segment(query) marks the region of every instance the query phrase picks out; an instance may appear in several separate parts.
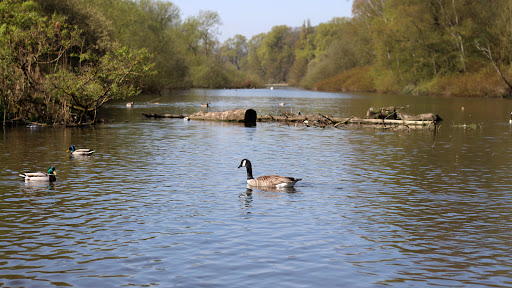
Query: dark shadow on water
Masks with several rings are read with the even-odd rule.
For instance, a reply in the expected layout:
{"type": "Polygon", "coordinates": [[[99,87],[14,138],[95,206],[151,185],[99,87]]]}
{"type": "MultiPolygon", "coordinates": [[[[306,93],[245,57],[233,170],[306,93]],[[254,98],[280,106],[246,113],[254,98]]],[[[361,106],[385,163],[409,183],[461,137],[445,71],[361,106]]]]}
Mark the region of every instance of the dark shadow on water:
{"type": "Polygon", "coordinates": [[[297,191],[297,189],[293,187],[291,188],[281,188],[263,187],[247,187],[247,189],[245,193],[247,195],[252,195],[254,191],[256,193],[262,192],[267,193],[296,193],[297,191]]]}

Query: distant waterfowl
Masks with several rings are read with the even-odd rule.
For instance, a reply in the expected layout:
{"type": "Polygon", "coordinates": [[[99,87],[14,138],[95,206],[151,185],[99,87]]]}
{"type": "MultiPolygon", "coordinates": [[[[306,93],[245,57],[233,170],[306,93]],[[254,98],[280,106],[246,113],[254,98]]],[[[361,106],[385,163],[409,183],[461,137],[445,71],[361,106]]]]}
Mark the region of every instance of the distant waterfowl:
{"type": "Polygon", "coordinates": [[[274,88],[275,87],[270,87],[270,90],[273,90],[274,88]]]}
{"type": "Polygon", "coordinates": [[[187,117],[182,118],[185,120],[183,121],[190,121],[190,119],[191,118],[187,117]]]}
{"type": "Polygon", "coordinates": [[[35,124],[29,124],[25,127],[27,127],[31,129],[37,129],[41,128],[41,125],[35,124]]]}
{"type": "Polygon", "coordinates": [[[510,114],[510,118],[509,123],[512,124],[512,111],[510,114]]]}
{"type": "Polygon", "coordinates": [[[95,151],[91,149],[76,149],[76,147],[72,145],[71,145],[66,152],[71,152],[71,155],[75,155],[74,156],[78,155],[83,156],[87,156],[93,154],[95,151]]]}
{"type": "Polygon", "coordinates": [[[211,103],[209,102],[205,103],[201,103],[201,107],[208,108],[209,107],[211,103]]]}
{"type": "Polygon", "coordinates": [[[255,179],[252,174],[252,166],[251,162],[247,159],[243,159],[240,164],[238,168],[245,167],[247,171],[247,183],[249,186],[262,187],[288,188],[293,187],[297,182],[301,180],[301,178],[287,177],[283,176],[273,175],[261,176],[255,179]]]}
{"type": "Polygon", "coordinates": [[[133,107],[134,103],[135,102],[128,102],[127,104],[126,102],[126,107],[131,108],[133,107]]]}
{"type": "Polygon", "coordinates": [[[18,175],[24,178],[26,182],[29,181],[40,181],[40,182],[44,181],[51,182],[56,181],[56,171],[55,167],[51,166],[48,170],[48,173],[39,172],[31,173],[23,173],[18,175]]]}

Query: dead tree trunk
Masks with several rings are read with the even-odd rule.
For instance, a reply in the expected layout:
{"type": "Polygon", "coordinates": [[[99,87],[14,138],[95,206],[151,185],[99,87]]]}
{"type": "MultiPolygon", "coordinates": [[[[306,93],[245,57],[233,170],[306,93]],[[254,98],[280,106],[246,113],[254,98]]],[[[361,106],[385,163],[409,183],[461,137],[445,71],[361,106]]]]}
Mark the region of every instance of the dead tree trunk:
{"type": "Polygon", "coordinates": [[[476,44],[477,49],[481,51],[488,58],[495,69],[504,82],[505,82],[509,89],[509,93],[512,94],[512,85],[507,79],[492,56],[492,52],[489,43],[487,47],[483,47],[477,43],[476,44]]]}

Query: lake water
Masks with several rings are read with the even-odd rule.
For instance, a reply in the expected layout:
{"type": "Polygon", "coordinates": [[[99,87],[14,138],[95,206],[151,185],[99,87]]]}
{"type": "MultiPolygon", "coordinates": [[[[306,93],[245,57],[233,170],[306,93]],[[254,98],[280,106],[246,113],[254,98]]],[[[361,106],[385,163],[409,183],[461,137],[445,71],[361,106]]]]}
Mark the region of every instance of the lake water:
{"type": "Polygon", "coordinates": [[[512,181],[510,177],[512,158],[512,127],[508,122],[512,105],[511,100],[419,97],[387,95],[327,93],[287,89],[258,89],[254,90],[201,90],[179,91],[164,95],[144,95],[128,100],[136,102],[133,108],[126,108],[125,101],[112,103],[103,108],[99,116],[109,123],[87,128],[49,128],[5,127],[0,134],[0,162],[2,167],[0,186],[0,287],[360,287],[512,287],[512,181]],[[226,123],[172,119],[145,119],[140,113],[194,113],[208,100],[212,111],[251,107],[261,114],[276,114],[287,111],[343,117],[360,116],[371,106],[404,106],[411,113],[437,112],[444,120],[438,130],[396,131],[350,128],[330,129],[262,123],[252,127],[226,123]],[[292,191],[246,189],[246,171],[237,168],[243,158],[251,159],[255,176],[274,174],[303,178],[292,191]],[[17,175],[22,172],[47,170],[51,164],[57,168],[57,181],[50,185],[30,185],[17,175]],[[65,151],[69,145],[97,150],[91,158],[70,157],[65,151]]]}

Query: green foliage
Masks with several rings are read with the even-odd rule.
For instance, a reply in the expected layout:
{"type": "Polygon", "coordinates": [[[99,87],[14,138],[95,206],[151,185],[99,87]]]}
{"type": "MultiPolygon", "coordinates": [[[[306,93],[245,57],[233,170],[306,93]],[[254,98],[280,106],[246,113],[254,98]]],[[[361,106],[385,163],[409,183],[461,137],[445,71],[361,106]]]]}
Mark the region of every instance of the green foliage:
{"type": "Polygon", "coordinates": [[[2,92],[0,106],[4,115],[4,121],[11,119],[49,123],[73,123],[81,124],[87,121],[95,122],[94,116],[97,109],[110,99],[127,97],[139,91],[134,87],[144,75],[149,75],[152,64],[147,62],[148,54],[145,50],[135,51],[126,47],[110,51],[103,55],[88,50],[88,46],[79,29],[66,23],[66,18],[57,14],[46,16],[35,2],[27,1],[6,0],[0,3],[1,26],[0,43],[0,66],[3,67],[0,82],[2,92]]]}
{"type": "Polygon", "coordinates": [[[4,121],[12,119],[50,123],[83,123],[95,121],[95,110],[110,100],[125,97],[141,92],[193,87],[218,88],[243,87],[259,87],[266,83],[286,83],[310,89],[397,92],[412,94],[438,94],[468,96],[506,96],[512,94],[512,0],[481,1],[445,0],[353,0],[353,18],[334,18],[313,28],[307,19],[301,27],[277,26],[250,39],[238,34],[221,45],[217,38],[222,21],[216,11],[203,11],[182,21],[179,8],[170,1],[158,0],[5,0],[0,2],[0,111],[4,121]]]}
{"type": "MultiPolygon", "coordinates": [[[[398,92],[410,94],[442,94],[462,96],[488,96],[501,97],[512,92],[512,76],[507,73],[512,61],[511,21],[512,1],[502,0],[487,2],[455,0],[355,0],[353,4],[353,18],[345,23],[323,54],[319,54],[308,66],[307,72],[300,84],[307,88],[335,89],[337,84],[340,90],[349,89],[361,89],[347,83],[346,78],[357,67],[370,66],[375,90],[383,92],[398,92]]],[[[316,32],[318,33],[322,25],[318,25],[316,32]]],[[[365,88],[373,85],[360,85],[365,88]]],[[[362,78],[356,81],[367,81],[362,78]]]]}
{"type": "Polygon", "coordinates": [[[145,49],[137,51],[124,47],[115,51],[109,52],[96,63],[84,63],[84,66],[78,72],[71,72],[63,69],[54,74],[48,76],[49,80],[47,84],[46,91],[56,99],[58,99],[69,106],[73,122],[80,123],[95,121],[96,110],[112,99],[121,99],[138,94],[140,91],[134,84],[138,81],[141,76],[147,75],[152,73],[153,64],[146,64],[146,58],[151,57],[145,49]]]}
{"type": "Polygon", "coordinates": [[[225,71],[222,67],[222,64],[217,61],[211,61],[213,62],[208,62],[203,65],[192,68],[191,74],[192,82],[194,87],[205,88],[220,88],[229,87],[229,80],[228,76],[225,71]]]}
{"type": "Polygon", "coordinates": [[[240,70],[244,60],[248,54],[248,50],[247,39],[245,36],[237,34],[234,38],[229,38],[224,44],[221,49],[223,57],[232,64],[236,66],[237,70],[240,70]]]}
{"type": "Polygon", "coordinates": [[[294,59],[293,46],[297,39],[297,33],[294,33],[291,28],[285,25],[273,27],[271,31],[266,35],[261,43],[261,45],[258,49],[260,50],[261,60],[260,64],[264,73],[262,78],[268,83],[287,83],[289,71],[293,64],[294,59]]]}

